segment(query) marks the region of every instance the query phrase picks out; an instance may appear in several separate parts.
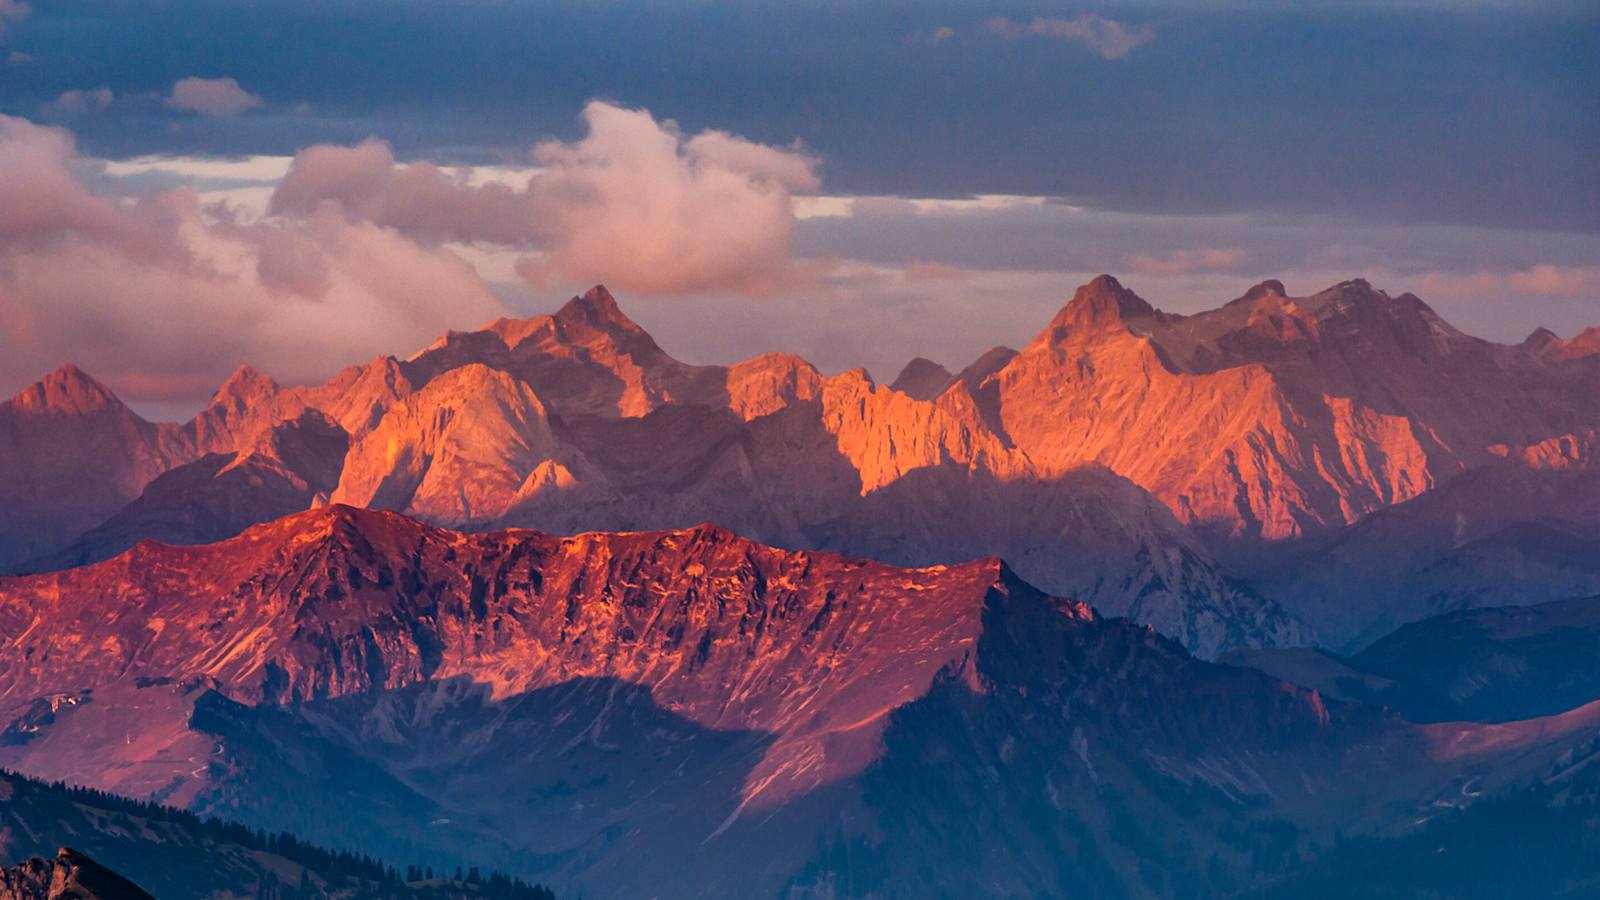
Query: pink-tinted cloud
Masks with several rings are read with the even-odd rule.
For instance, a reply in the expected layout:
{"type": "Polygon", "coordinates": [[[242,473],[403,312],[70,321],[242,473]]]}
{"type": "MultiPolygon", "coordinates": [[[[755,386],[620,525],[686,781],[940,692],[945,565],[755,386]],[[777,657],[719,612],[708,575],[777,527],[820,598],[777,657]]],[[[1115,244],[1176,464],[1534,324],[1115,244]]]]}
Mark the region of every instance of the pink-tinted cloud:
{"type": "Polygon", "coordinates": [[[1173,276],[1201,272],[1230,271],[1236,269],[1246,261],[1247,255],[1244,250],[1234,247],[1198,247],[1175,251],[1161,256],[1133,255],[1128,258],[1129,265],[1135,272],[1148,275],[1173,276]]]}
{"type": "Polygon", "coordinates": [[[374,223],[351,220],[333,208],[246,224],[209,216],[191,190],[164,191],[133,198],[97,195],[73,174],[88,163],[77,157],[70,134],[12,118],[0,119],[0,249],[0,368],[0,381],[18,386],[66,361],[77,361],[133,399],[152,401],[201,399],[239,362],[252,361],[290,381],[320,379],[350,361],[420,346],[448,327],[489,320],[504,311],[472,268],[455,255],[374,223]]]}
{"type": "Polygon", "coordinates": [[[983,26],[991,33],[1008,40],[1026,37],[1034,37],[1061,40],[1081,45],[1097,53],[1107,60],[1123,58],[1133,50],[1155,39],[1155,30],[1148,26],[1131,25],[1089,13],[1085,13],[1070,19],[1038,17],[1025,24],[1003,17],[997,17],[986,20],[983,26]]]}
{"type": "Polygon", "coordinates": [[[1600,271],[1593,268],[1559,266],[1548,264],[1539,264],[1527,269],[1511,273],[1508,280],[1511,286],[1518,291],[1535,294],[1554,296],[1600,295],[1600,271]]]}
{"type": "Polygon", "coordinates": [[[762,147],[712,131],[686,141],[672,122],[658,122],[647,112],[591,101],[582,113],[590,133],[577,143],[547,142],[536,147],[535,158],[546,170],[532,183],[551,227],[550,262],[570,281],[602,278],[626,290],[667,294],[720,289],[758,292],[774,288],[788,276],[794,221],[792,190],[816,186],[808,158],[794,151],[762,147]]]}
{"type": "Polygon", "coordinates": [[[797,145],[783,148],[760,144],[723,131],[706,130],[683,144],[684,155],[698,167],[721,169],[778,185],[795,194],[815,193],[821,186],[816,171],[819,161],[797,145]]]}
{"type": "Polygon", "coordinates": [[[604,281],[613,288],[640,293],[669,294],[708,290],[766,292],[794,277],[791,255],[795,194],[818,190],[817,160],[799,148],[766,146],[719,130],[684,136],[671,120],[656,120],[649,112],[594,101],[582,111],[589,133],[578,142],[541,142],[532,153],[538,167],[519,188],[497,183],[477,185],[426,162],[397,166],[388,145],[373,140],[354,147],[314,147],[301,152],[270,202],[273,213],[306,215],[327,203],[350,217],[388,226],[423,240],[497,243],[530,251],[517,268],[530,283],[604,281]]]}
{"type": "Polygon", "coordinates": [[[289,171],[272,195],[268,210],[274,214],[309,215],[325,204],[335,207],[348,217],[375,222],[428,241],[482,241],[517,246],[536,243],[541,233],[532,197],[526,192],[514,190],[502,184],[469,185],[464,177],[450,174],[430,163],[420,162],[397,166],[391,148],[380,140],[370,139],[353,147],[318,145],[297,153],[289,171]]]}
{"type": "Polygon", "coordinates": [[[1507,271],[1481,270],[1469,273],[1429,272],[1420,279],[1417,290],[1424,295],[1449,298],[1493,297],[1508,294],[1516,294],[1552,297],[1586,298],[1600,296],[1600,268],[1538,264],[1527,268],[1507,271]]]}
{"type": "Polygon", "coordinates": [[[102,87],[89,90],[70,90],[62,93],[54,103],[57,108],[65,112],[77,114],[105,110],[113,104],[115,98],[110,88],[102,87]]]}
{"type": "Polygon", "coordinates": [[[90,192],[68,167],[76,152],[73,136],[61,129],[40,127],[22,119],[0,116],[0,144],[6,164],[0,167],[0,246],[7,249],[43,247],[76,239],[117,246],[122,252],[142,258],[156,258],[171,248],[160,232],[164,213],[157,202],[129,206],[90,192]]]}
{"type": "Polygon", "coordinates": [[[223,117],[234,116],[263,104],[262,98],[243,89],[233,77],[214,78],[188,77],[175,82],[166,100],[166,105],[172,108],[208,116],[223,117]]]}

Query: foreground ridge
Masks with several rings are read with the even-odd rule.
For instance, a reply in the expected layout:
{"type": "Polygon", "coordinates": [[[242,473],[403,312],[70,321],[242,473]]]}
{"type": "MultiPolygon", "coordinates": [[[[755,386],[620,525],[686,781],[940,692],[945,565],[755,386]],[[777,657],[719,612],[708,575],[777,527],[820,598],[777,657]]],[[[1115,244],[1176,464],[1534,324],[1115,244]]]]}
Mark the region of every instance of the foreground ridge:
{"type": "Polygon", "coordinates": [[[408,865],[402,870],[358,853],[324,849],[287,833],[270,834],[221,819],[203,818],[191,812],[78,787],[44,783],[0,770],[0,793],[6,801],[0,812],[0,853],[12,857],[32,853],[36,856],[11,869],[0,869],[0,897],[33,899],[78,897],[82,900],[141,900],[151,896],[124,876],[131,875],[163,896],[239,896],[272,897],[316,896],[449,898],[476,897],[512,900],[554,900],[552,891],[494,872],[484,875],[475,868],[452,879],[442,865],[436,879],[431,866],[408,865]],[[66,836],[88,852],[62,847],[52,859],[45,858],[47,841],[66,836]]]}
{"type": "Polygon", "coordinates": [[[1209,884],[1208,865],[1245,882],[1272,874],[1215,835],[1287,829],[1300,860],[1336,828],[1461,799],[1463,786],[1496,791],[1581,752],[1600,727],[1600,704],[1529,723],[1412,725],[1376,708],[1331,700],[1252,670],[1204,663],[1149,629],[1037,591],[994,558],[911,570],[827,553],[770,548],[709,524],[668,531],[553,536],[521,529],[467,535],[385,512],[333,505],[262,524],[219,544],[179,547],[145,543],[108,562],[61,572],[0,580],[0,629],[19,636],[0,651],[0,762],[41,777],[79,780],[326,841],[361,840],[363,853],[416,857],[416,850],[611,893],[827,893],[845,858],[878,858],[910,892],[957,883],[978,894],[1061,891],[1071,884],[1209,884]],[[969,867],[921,866],[976,840],[1006,884],[968,884],[969,867]],[[1130,832],[1114,822],[1130,810],[1158,827],[1130,832]],[[976,836],[953,823],[988,822],[976,836]]]}
{"type": "Polygon", "coordinates": [[[154,900],[149,894],[131,882],[71,848],[61,847],[53,859],[31,858],[14,867],[0,869],[0,898],[7,900],[154,900]]]}

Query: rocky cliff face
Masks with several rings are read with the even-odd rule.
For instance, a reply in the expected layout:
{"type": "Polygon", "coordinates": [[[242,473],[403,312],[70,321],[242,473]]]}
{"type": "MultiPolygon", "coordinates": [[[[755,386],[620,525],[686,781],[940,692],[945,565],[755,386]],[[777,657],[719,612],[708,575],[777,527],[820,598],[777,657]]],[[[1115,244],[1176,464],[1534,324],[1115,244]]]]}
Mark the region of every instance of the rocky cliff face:
{"type": "Polygon", "coordinates": [[[1411,294],[1392,298],[1361,281],[1346,282],[1311,297],[1288,298],[1277,282],[1264,283],[1221,309],[1188,317],[1161,313],[1106,275],[1085,286],[1022,354],[993,375],[987,392],[1005,434],[1046,471],[1093,459],[1152,491],[1182,519],[1222,537],[1283,539],[1346,525],[1371,512],[1419,495],[1462,470],[1489,462],[1495,445],[1525,445],[1568,432],[1575,422],[1593,422],[1600,410],[1586,389],[1593,372],[1579,362],[1565,368],[1534,365],[1517,349],[1490,344],[1458,333],[1411,294]]]}
{"type": "Polygon", "coordinates": [[[676,532],[555,538],[528,531],[469,536],[433,529],[399,516],[335,506],[255,528],[223,544],[181,549],[145,544],[109,563],[6,583],[0,621],[16,638],[0,663],[0,703],[7,706],[62,690],[92,671],[121,673],[114,680],[201,677],[230,695],[258,702],[319,700],[461,675],[493,686],[497,694],[520,693],[577,678],[615,677],[647,686],[657,702],[707,728],[760,730],[782,736],[768,754],[775,778],[751,783],[751,790],[786,791],[788,780],[809,786],[843,765],[822,749],[828,742],[870,741],[883,714],[923,691],[939,670],[971,650],[986,592],[1002,572],[996,560],[919,570],[762,547],[711,526],[676,532]]]}

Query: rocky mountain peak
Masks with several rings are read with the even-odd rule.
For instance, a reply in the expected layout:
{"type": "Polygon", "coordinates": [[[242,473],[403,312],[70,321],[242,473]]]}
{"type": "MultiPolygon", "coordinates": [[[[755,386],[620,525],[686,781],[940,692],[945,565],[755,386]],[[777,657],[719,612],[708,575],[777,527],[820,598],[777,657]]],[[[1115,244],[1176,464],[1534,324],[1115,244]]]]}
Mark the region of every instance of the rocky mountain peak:
{"type": "Polygon", "coordinates": [[[1240,298],[1246,301],[1253,301],[1269,297],[1277,297],[1282,298],[1287,296],[1285,287],[1282,282],[1276,279],[1267,279],[1253,286],[1240,298]]]}
{"type": "Polygon", "coordinates": [[[225,380],[216,393],[214,400],[226,397],[248,400],[272,395],[284,389],[277,382],[248,365],[241,365],[225,380]]]}
{"type": "Polygon", "coordinates": [[[1600,355],[1600,326],[1587,328],[1570,340],[1564,342],[1563,350],[1565,355],[1570,358],[1585,357],[1600,355]]]}
{"type": "Polygon", "coordinates": [[[1541,326],[1534,329],[1522,342],[1522,346],[1534,349],[1540,349],[1561,342],[1559,336],[1546,327],[1541,326]]]}
{"type": "Polygon", "coordinates": [[[306,404],[300,395],[246,365],[239,368],[220,386],[207,406],[188,426],[196,448],[208,452],[228,452],[244,450],[259,442],[275,424],[298,416],[306,410],[306,404]]]}
{"type": "Polygon", "coordinates": [[[1517,346],[1521,349],[1542,356],[1565,361],[1575,360],[1600,354],[1600,327],[1593,327],[1586,329],[1570,339],[1564,339],[1548,328],[1539,327],[1532,332],[1517,346]]]}
{"type": "Polygon", "coordinates": [[[612,294],[602,285],[596,285],[583,294],[568,301],[554,316],[557,325],[566,328],[581,326],[605,332],[643,333],[643,329],[623,313],[612,294]]]}
{"type": "Polygon", "coordinates": [[[942,365],[922,357],[917,357],[908,362],[891,384],[891,388],[921,400],[931,400],[944,390],[954,378],[953,374],[942,365]]]}
{"type": "Polygon", "coordinates": [[[1305,307],[1326,314],[1330,314],[1356,308],[1364,308],[1386,304],[1391,299],[1387,293],[1372,287],[1366,279],[1356,278],[1341,282],[1298,302],[1305,307]]]}
{"type": "Polygon", "coordinates": [[[22,390],[12,398],[11,403],[14,407],[27,411],[52,412],[77,415],[108,409],[121,409],[126,408],[111,390],[75,365],[68,363],[55,370],[36,383],[22,390]]]}
{"type": "Polygon", "coordinates": [[[1073,297],[1051,322],[1046,334],[1051,336],[1079,334],[1091,334],[1123,326],[1132,320],[1155,315],[1156,311],[1152,306],[1109,274],[1102,274],[1076,290],[1073,297]]]}

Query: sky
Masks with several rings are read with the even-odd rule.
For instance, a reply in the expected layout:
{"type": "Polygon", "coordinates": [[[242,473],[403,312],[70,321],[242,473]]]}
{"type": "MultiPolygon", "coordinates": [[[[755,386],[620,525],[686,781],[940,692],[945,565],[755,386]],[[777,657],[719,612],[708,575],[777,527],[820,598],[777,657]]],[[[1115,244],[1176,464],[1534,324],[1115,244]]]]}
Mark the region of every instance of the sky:
{"type": "Polygon", "coordinates": [[[676,357],[721,364],[773,349],[801,353],[828,372],[864,365],[882,381],[917,354],[958,369],[992,344],[1025,344],[1083,280],[1110,271],[1159,307],[1182,313],[1213,307],[1272,277],[1304,295],[1357,275],[1392,293],[1412,290],[1465,331],[1509,343],[1544,325],[1565,336],[1600,322],[1600,8],[1591,2],[1355,2],[969,3],[947,2],[545,3],[526,0],[259,0],[253,3],[0,0],[0,396],[72,360],[150,416],[187,416],[241,362],[288,382],[314,381],[380,353],[406,355],[447,329],[544,312],[598,281],[676,357]]]}

